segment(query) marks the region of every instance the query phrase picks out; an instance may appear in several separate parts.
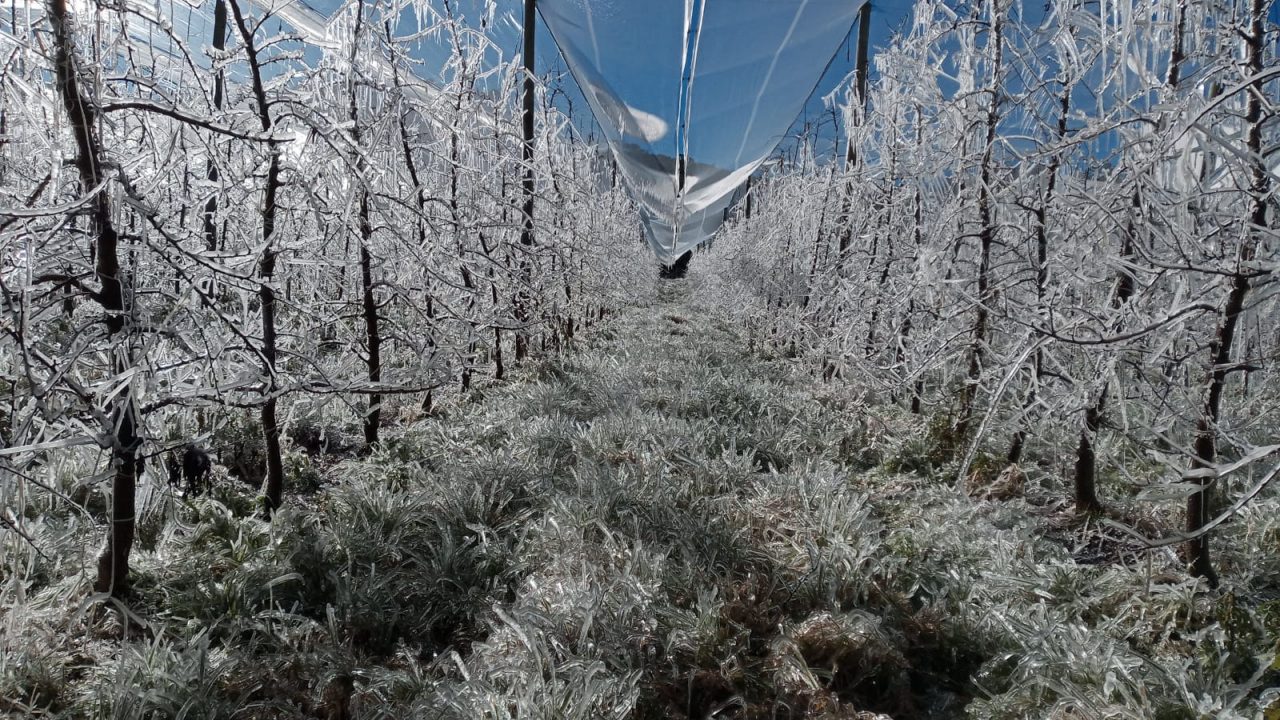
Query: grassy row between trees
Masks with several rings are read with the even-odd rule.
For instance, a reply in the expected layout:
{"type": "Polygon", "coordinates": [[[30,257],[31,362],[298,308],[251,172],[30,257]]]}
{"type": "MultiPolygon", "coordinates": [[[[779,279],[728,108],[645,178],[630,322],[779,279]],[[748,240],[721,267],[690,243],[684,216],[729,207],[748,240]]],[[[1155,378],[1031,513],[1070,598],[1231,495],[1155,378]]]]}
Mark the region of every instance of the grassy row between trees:
{"type": "MultiPolygon", "coordinates": [[[[1276,662],[1280,601],[1257,590],[1280,579],[1280,497],[1263,498],[1221,532],[1223,592],[1209,595],[1171,551],[1145,552],[1124,535],[1070,512],[1061,476],[1034,472],[996,487],[955,488],[949,468],[929,470],[926,420],[894,406],[867,406],[852,383],[825,384],[787,357],[753,351],[727,314],[703,310],[707,297],[693,283],[594,329],[576,351],[525,367],[506,382],[481,384],[431,417],[387,428],[385,444],[371,456],[327,465],[298,451],[287,453],[291,494],[272,520],[261,519],[253,489],[222,477],[205,497],[159,499],[141,520],[129,621],[83,606],[94,550],[77,509],[59,500],[32,522],[42,553],[6,554],[0,689],[4,712],[40,717],[191,718],[705,718],[917,718],[1251,718],[1280,711],[1276,662]]],[[[1132,502],[1124,510],[1154,531],[1178,522],[1177,507],[1132,502]]]]}

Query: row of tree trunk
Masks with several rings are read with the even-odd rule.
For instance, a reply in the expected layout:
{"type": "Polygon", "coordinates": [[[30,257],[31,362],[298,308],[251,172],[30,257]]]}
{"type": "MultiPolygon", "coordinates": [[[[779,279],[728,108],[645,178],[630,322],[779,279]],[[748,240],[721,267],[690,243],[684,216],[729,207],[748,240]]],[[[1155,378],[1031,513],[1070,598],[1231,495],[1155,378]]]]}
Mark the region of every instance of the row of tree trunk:
{"type": "MultiPolygon", "coordinates": [[[[129,590],[129,558],[135,535],[136,485],[142,467],[140,419],[130,386],[135,361],[132,348],[134,309],[127,297],[128,280],[122,274],[111,189],[113,178],[104,170],[105,156],[97,136],[98,108],[82,83],[83,72],[78,68],[73,18],[65,0],[49,0],[57,87],[74,139],[80,190],[87,197],[93,233],[92,253],[98,287],[89,294],[103,309],[102,325],[112,352],[112,370],[126,386],[112,394],[112,403],[96,412],[113,468],[110,523],[106,545],[98,561],[95,591],[119,597],[129,590]]],[[[257,294],[261,312],[261,340],[253,350],[260,360],[262,383],[259,412],[264,450],[263,510],[269,516],[283,504],[284,479],[279,412],[277,297],[275,277],[280,248],[277,236],[278,201],[284,184],[280,143],[270,139],[264,142],[266,174],[260,211],[261,249],[257,265],[257,294]]],[[[381,337],[369,185],[361,182],[357,221],[361,299],[369,389],[363,420],[365,447],[378,445],[382,411],[382,380],[381,337]]],[[[253,107],[264,137],[271,138],[276,122],[257,31],[262,25],[247,16],[239,0],[217,0],[214,8],[212,45],[216,52],[225,49],[229,23],[243,47],[253,107]]],[[[535,147],[535,107],[534,42],[535,0],[526,0],[522,115],[521,247],[534,247],[535,147]]],[[[368,169],[358,67],[365,12],[363,1],[358,2],[349,64],[348,93],[352,168],[360,179],[368,169]]],[[[517,362],[529,354],[527,332],[531,265],[528,251],[518,261],[518,288],[514,306],[519,326],[514,334],[517,362]]],[[[416,188],[420,215],[428,203],[410,147],[409,132],[403,113],[398,121],[408,173],[416,188]]],[[[208,251],[218,251],[217,194],[212,194],[203,207],[203,238],[208,251]]],[[[212,105],[221,112],[225,94],[223,70],[216,71],[212,105]]],[[[457,138],[455,133],[452,208],[457,223],[457,138]]],[[[502,376],[501,330],[495,327],[497,374],[502,376]]],[[[218,166],[210,158],[205,175],[212,184],[219,180],[218,166]]],[[[492,266],[488,275],[496,305],[498,289],[492,266]]],[[[463,265],[463,283],[474,290],[474,279],[463,265]]],[[[419,221],[417,232],[425,244],[427,224],[419,221]]],[[[463,386],[470,385],[469,365],[462,370],[463,386]]],[[[434,306],[428,296],[427,318],[435,318],[434,306]]],[[[429,412],[432,394],[428,390],[423,407],[429,412]]],[[[481,239],[487,256],[490,247],[481,239]]]]}

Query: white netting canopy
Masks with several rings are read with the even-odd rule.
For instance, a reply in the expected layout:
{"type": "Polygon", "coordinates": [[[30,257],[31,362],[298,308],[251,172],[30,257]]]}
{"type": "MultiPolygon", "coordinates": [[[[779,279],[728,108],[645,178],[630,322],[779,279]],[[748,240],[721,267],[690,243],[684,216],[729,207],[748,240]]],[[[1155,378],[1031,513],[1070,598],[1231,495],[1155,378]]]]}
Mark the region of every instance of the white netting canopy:
{"type": "Polygon", "coordinates": [[[799,113],[855,21],[863,2],[852,0],[538,0],[538,8],[600,124],[627,185],[640,208],[648,240],[660,260],[667,263],[709,239],[720,226],[737,189],[769,156],[799,113]]]}

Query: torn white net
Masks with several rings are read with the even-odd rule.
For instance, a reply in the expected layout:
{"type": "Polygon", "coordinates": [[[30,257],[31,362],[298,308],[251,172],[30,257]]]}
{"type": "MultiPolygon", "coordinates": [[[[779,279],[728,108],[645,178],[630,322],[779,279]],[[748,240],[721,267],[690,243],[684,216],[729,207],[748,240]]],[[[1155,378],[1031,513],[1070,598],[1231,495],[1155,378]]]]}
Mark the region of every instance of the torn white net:
{"type": "Polygon", "coordinates": [[[539,0],[538,8],[600,124],[627,185],[639,205],[649,243],[660,260],[666,263],[709,239],[721,225],[735,192],[772,152],[802,108],[855,21],[862,2],[854,0],[539,0]]]}

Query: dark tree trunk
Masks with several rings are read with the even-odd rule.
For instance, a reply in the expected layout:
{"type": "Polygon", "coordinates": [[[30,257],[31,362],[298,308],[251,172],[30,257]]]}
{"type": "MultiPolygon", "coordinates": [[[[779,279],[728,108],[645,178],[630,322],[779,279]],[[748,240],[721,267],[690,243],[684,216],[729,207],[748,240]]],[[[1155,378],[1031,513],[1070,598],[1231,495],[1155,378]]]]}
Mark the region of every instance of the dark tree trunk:
{"type": "MultiPolygon", "coordinates": [[[[860,107],[864,113],[867,106],[867,82],[869,74],[869,38],[871,2],[866,2],[861,8],[858,22],[859,30],[855,70],[855,79],[860,107]]],[[[839,253],[836,261],[838,267],[842,266],[852,242],[853,233],[852,208],[853,183],[851,179],[846,186],[846,192],[842,202],[841,225],[841,234],[839,240],[839,253]]],[[[846,173],[851,171],[858,165],[857,150],[850,131],[846,151],[846,173]]]]}
{"type": "MultiPolygon", "coordinates": [[[[361,234],[360,259],[362,286],[362,302],[366,334],[367,354],[367,373],[370,384],[376,387],[381,381],[381,340],[377,306],[372,275],[372,258],[370,247],[372,240],[368,192],[364,191],[361,196],[360,211],[360,230],[361,234]]],[[[364,435],[367,449],[371,450],[378,444],[382,404],[382,395],[371,391],[364,421],[364,435]]]]}
{"type": "MultiPolygon", "coordinates": [[[[1270,177],[1263,160],[1262,113],[1263,82],[1256,79],[1246,91],[1246,145],[1251,165],[1251,180],[1249,209],[1234,273],[1230,277],[1227,300],[1220,313],[1217,328],[1209,349],[1210,360],[1203,408],[1197,426],[1194,468],[1208,470],[1216,465],[1217,430],[1221,415],[1221,402],[1229,372],[1236,330],[1250,287],[1247,265],[1252,261],[1267,225],[1267,200],[1270,195],[1270,177]]],[[[1268,3],[1263,0],[1252,0],[1249,31],[1245,37],[1247,66],[1251,77],[1260,77],[1263,70],[1265,16],[1268,3]]],[[[1202,488],[1187,498],[1186,529],[1189,535],[1199,532],[1210,519],[1213,511],[1213,478],[1197,477],[1202,488]]],[[[1185,552],[1192,571],[1216,587],[1218,579],[1211,561],[1208,532],[1187,542],[1185,552]]]]}
{"type": "MultiPolygon", "coordinates": [[[[1084,423],[1076,453],[1075,475],[1074,482],[1077,512],[1096,512],[1102,510],[1102,504],[1096,494],[1096,451],[1094,447],[1097,432],[1100,427],[1110,386],[1109,381],[1104,381],[1101,388],[1091,403],[1085,410],[1084,423]]],[[[1120,254],[1122,266],[1118,273],[1110,305],[1117,315],[1112,324],[1113,329],[1120,327],[1119,313],[1132,297],[1135,291],[1135,280],[1128,266],[1133,256],[1133,236],[1137,229],[1131,224],[1125,235],[1120,254]]],[[[1133,202],[1136,209],[1141,203],[1136,193],[1133,202]]]]}
{"type": "Polygon", "coordinates": [[[833,167],[822,201],[818,226],[812,253],[807,285],[801,304],[801,309],[807,309],[810,303],[814,287],[816,283],[819,265],[819,260],[823,246],[827,241],[825,230],[828,206],[832,189],[835,183],[835,176],[833,167]]]}
{"type": "Polygon", "coordinates": [[[1075,507],[1077,512],[1086,513],[1100,512],[1103,508],[1096,495],[1096,455],[1093,445],[1093,440],[1099,428],[1107,391],[1105,387],[1095,403],[1085,411],[1085,428],[1081,431],[1075,466],[1075,507]]]}
{"type": "MultiPolygon", "coordinates": [[[[471,327],[467,352],[467,356],[464,360],[460,376],[460,383],[461,389],[465,394],[471,387],[473,358],[477,349],[477,342],[475,338],[475,322],[469,319],[471,327]]],[[[459,269],[464,286],[469,292],[469,298],[468,305],[469,311],[474,311],[476,287],[471,274],[465,264],[460,264],[459,269]]]]}
{"type": "MultiPolygon", "coordinates": [[[[471,272],[467,265],[466,254],[462,238],[462,220],[460,202],[459,171],[461,160],[461,141],[458,130],[462,117],[464,94],[469,94],[471,80],[465,58],[461,64],[460,74],[452,121],[453,125],[450,129],[449,204],[452,231],[458,255],[459,271],[464,287],[468,290],[467,307],[469,331],[469,339],[467,351],[460,373],[460,386],[464,393],[470,390],[473,370],[472,365],[477,348],[475,313],[476,301],[476,286],[471,272]]],[[[453,36],[454,51],[463,59],[463,50],[454,31],[453,36]]]]}
{"type": "MultiPolygon", "coordinates": [[[[1061,163],[1061,155],[1055,153],[1049,164],[1045,192],[1034,212],[1037,268],[1036,278],[1037,316],[1043,321],[1045,306],[1045,296],[1048,278],[1048,212],[1056,193],[1058,171],[1061,163]]],[[[1039,386],[1042,380],[1043,352],[1038,346],[1033,354],[1031,383],[1023,404],[1024,416],[1030,413],[1035,406],[1039,386]]],[[[1064,82],[1062,93],[1059,97],[1059,110],[1056,137],[1060,146],[1067,136],[1067,119],[1070,109],[1070,101],[1073,82],[1064,82]]],[[[1021,461],[1027,434],[1025,416],[1022,424],[1014,433],[1007,456],[1007,464],[1016,464],[1021,461]]]]}
{"type": "MultiPolygon", "coordinates": [[[[263,368],[266,378],[265,400],[260,413],[266,459],[266,477],[264,483],[264,508],[268,516],[281,506],[283,493],[283,468],[277,412],[278,379],[276,373],[277,353],[276,298],[273,284],[278,252],[275,243],[275,226],[277,210],[277,195],[281,186],[279,152],[275,143],[271,144],[262,212],[262,234],[264,246],[259,264],[259,296],[262,314],[263,336],[262,346],[263,368]]],[[[264,133],[270,133],[273,125],[257,46],[237,0],[229,0],[235,24],[244,46],[258,116],[264,133]]]]}
{"type": "MultiPolygon", "coordinates": [[[[491,301],[495,310],[498,306],[499,295],[494,267],[496,263],[492,256],[491,249],[483,233],[479,237],[482,250],[488,262],[486,273],[491,292],[491,301]]],[[[501,380],[505,378],[505,370],[502,351],[502,336],[500,327],[493,327],[494,335],[494,351],[493,355],[495,364],[494,379],[501,380]]]]}
{"type": "MultiPolygon", "coordinates": [[[[913,201],[913,237],[914,257],[919,257],[923,241],[923,202],[919,180],[914,186],[913,201]]],[[[911,296],[900,331],[899,351],[904,354],[908,345],[912,328],[912,319],[915,313],[916,305],[914,297],[911,296]]],[[[917,415],[921,414],[921,405],[924,388],[923,378],[919,378],[913,383],[910,407],[910,412],[917,415]]],[[[915,105],[915,138],[917,151],[923,147],[923,120],[920,105],[915,105]]]]}
{"type": "Polygon", "coordinates": [[[528,356],[527,324],[529,317],[529,287],[531,280],[531,268],[529,254],[534,243],[534,206],[535,186],[534,163],[534,136],[535,76],[536,0],[524,0],[523,58],[525,74],[522,91],[522,156],[523,168],[522,189],[523,195],[521,245],[524,249],[520,263],[520,287],[516,294],[514,306],[515,319],[519,325],[515,335],[515,356],[518,363],[528,356]]]}
{"type": "MultiPolygon", "coordinates": [[[[1103,386],[1091,405],[1085,409],[1084,426],[1078,446],[1074,480],[1077,512],[1097,512],[1102,506],[1096,495],[1096,455],[1094,446],[1109,388],[1109,382],[1104,381],[1103,386]]],[[[1125,306],[1136,290],[1136,280],[1129,266],[1132,261],[1142,206],[1141,193],[1135,188],[1131,201],[1131,216],[1120,250],[1121,267],[1118,272],[1110,307],[1117,312],[1125,306]]],[[[1173,46],[1171,50],[1166,88],[1171,91],[1176,90],[1179,77],[1179,69],[1183,60],[1182,38],[1186,7],[1179,6],[1173,46]]],[[[1118,313],[1112,324],[1113,330],[1119,328],[1120,320],[1118,313]]],[[[1059,119],[1061,129],[1065,121],[1065,113],[1059,119]]],[[[1064,97],[1062,101],[1064,109],[1068,100],[1064,97]]]]}
{"type": "MultiPolygon", "coordinates": [[[[348,113],[352,124],[351,137],[355,155],[354,164],[358,181],[361,185],[358,219],[360,272],[362,297],[362,311],[366,334],[366,357],[367,377],[371,386],[376,387],[381,381],[381,341],[377,303],[374,291],[372,252],[371,248],[373,237],[368,181],[365,176],[366,162],[362,143],[363,135],[357,95],[356,63],[364,17],[364,0],[358,0],[349,63],[348,94],[348,113]]],[[[378,443],[382,408],[382,396],[376,392],[370,392],[363,422],[363,432],[367,451],[372,451],[378,443]]]]}
{"type": "MultiPolygon", "coordinates": [[[[864,355],[869,361],[875,357],[877,344],[876,331],[879,320],[879,312],[885,286],[888,282],[893,264],[893,256],[894,250],[892,241],[886,232],[885,239],[886,250],[884,261],[875,286],[876,291],[869,316],[867,334],[864,346],[864,355]]],[[[886,210],[886,216],[892,216],[893,190],[891,185],[886,210]]],[[[891,217],[887,217],[881,224],[886,228],[891,224],[891,217]]],[[[874,251],[869,261],[874,264],[876,259],[874,251]]],[[[884,230],[878,229],[877,234],[884,230]]]]}
{"type": "MultiPolygon", "coordinates": [[[[1248,277],[1241,268],[1230,279],[1230,290],[1209,350],[1211,364],[1206,383],[1206,396],[1199,421],[1194,444],[1195,458],[1192,468],[1208,470],[1214,468],[1216,459],[1217,426],[1221,415],[1221,401],[1227,378],[1236,328],[1250,286],[1248,277]]],[[[1189,534],[1199,531],[1212,516],[1212,478],[1199,477],[1194,480],[1203,487],[1188,497],[1186,512],[1186,529],[1189,534]]],[[[1207,579],[1216,587],[1217,577],[1211,562],[1208,533],[1186,543],[1186,554],[1193,573],[1207,579]]],[[[1250,240],[1241,249],[1239,259],[1242,263],[1252,259],[1254,246],[1250,240]]],[[[1266,220],[1253,215],[1250,220],[1266,220]]],[[[1258,202],[1259,206],[1265,207],[1264,203],[1258,202]]]]}
{"type": "MultiPolygon", "coordinates": [[[[203,227],[206,249],[212,252],[218,249],[217,239],[216,217],[218,206],[218,192],[214,190],[205,205],[203,217],[203,227]]],[[[217,0],[214,10],[213,35],[213,47],[216,52],[224,51],[227,32],[227,8],[225,0],[217,0]]],[[[224,88],[224,72],[220,69],[215,76],[214,102],[215,110],[220,112],[223,108],[224,88]]],[[[219,172],[211,152],[207,164],[207,177],[211,188],[216,185],[219,178],[219,172]]]]}
{"type": "MultiPolygon", "coordinates": [[[[895,201],[895,182],[891,180],[884,192],[884,199],[881,205],[882,212],[876,212],[877,220],[872,233],[873,242],[868,258],[868,281],[878,259],[882,238],[885,246],[884,261],[875,284],[875,293],[871,302],[864,348],[864,357],[869,360],[875,358],[877,346],[877,328],[879,323],[881,302],[885,286],[890,276],[894,259],[894,250],[891,231],[895,201]]],[[[887,177],[896,179],[898,175],[898,157],[896,127],[890,143],[887,177]]],[[[891,402],[897,403],[896,393],[891,398],[891,402]]]]}
{"type": "MultiPolygon", "coordinates": [[[[427,202],[426,191],[419,177],[404,112],[400,111],[397,118],[400,137],[406,168],[415,191],[418,216],[415,220],[419,249],[425,251],[428,245],[427,223],[425,219],[427,202]]],[[[423,272],[423,291],[425,295],[425,312],[427,319],[427,326],[424,330],[427,334],[427,341],[430,347],[435,348],[435,308],[430,273],[423,272]]],[[[422,412],[429,415],[433,409],[433,391],[428,390],[421,404],[422,412]]],[[[397,62],[392,61],[393,81],[397,89],[402,87],[397,62]]],[[[384,25],[389,49],[394,45],[390,24],[388,20],[384,25]]]]}
{"type": "MultiPolygon", "coordinates": [[[[111,343],[120,343],[118,337],[125,329],[126,316],[118,253],[119,236],[114,226],[109,192],[102,185],[100,146],[94,130],[97,123],[97,109],[84,95],[80,85],[66,0],[50,0],[50,21],[53,29],[56,80],[76,143],[76,162],[83,193],[93,193],[91,209],[96,238],[93,249],[96,277],[100,286],[94,297],[104,310],[103,322],[111,343]]],[[[106,435],[112,438],[111,454],[114,471],[111,492],[111,513],[106,545],[98,559],[94,591],[122,597],[129,589],[129,560],[135,533],[135,492],[139,462],[136,455],[141,441],[137,433],[137,413],[127,389],[120,393],[110,413],[111,424],[106,435]]],[[[113,351],[113,367],[116,372],[126,372],[132,363],[126,342],[113,351]]]]}
{"type": "Polygon", "coordinates": [[[965,383],[961,391],[959,413],[954,432],[957,444],[967,441],[973,420],[976,395],[984,363],[988,340],[989,306],[993,297],[990,285],[990,272],[991,252],[996,234],[995,203],[991,188],[994,180],[992,176],[993,153],[998,129],[1000,80],[1002,72],[1003,43],[1001,10],[993,4],[993,16],[989,42],[994,44],[994,55],[988,106],[986,115],[984,145],[981,162],[977,209],[978,218],[979,264],[977,275],[977,303],[965,383]]]}
{"type": "Polygon", "coordinates": [[[106,546],[98,558],[97,575],[94,585],[95,592],[108,593],[115,597],[121,597],[129,591],[129,560],[135,536],[136,494],[136,483],[142,464],[136,455],[142,439],[137,435],[137,411],[131,399],[127,398],[117,404],[112,414],[114,440],[112,454],[115,469],[111,492],[111,518],[106,546]]]}

